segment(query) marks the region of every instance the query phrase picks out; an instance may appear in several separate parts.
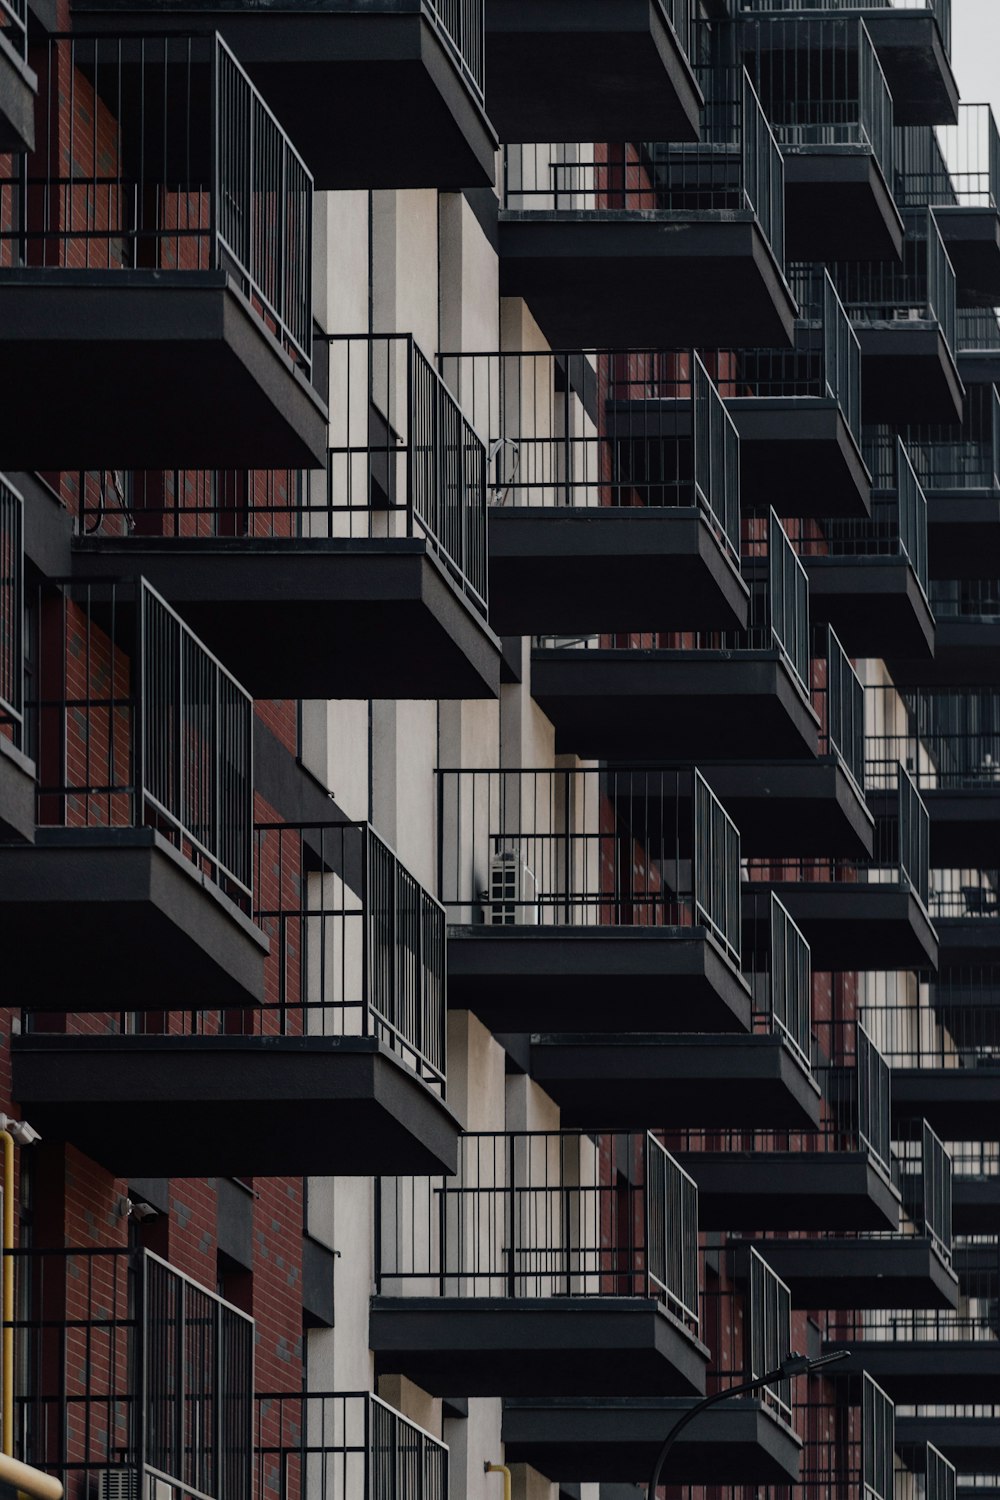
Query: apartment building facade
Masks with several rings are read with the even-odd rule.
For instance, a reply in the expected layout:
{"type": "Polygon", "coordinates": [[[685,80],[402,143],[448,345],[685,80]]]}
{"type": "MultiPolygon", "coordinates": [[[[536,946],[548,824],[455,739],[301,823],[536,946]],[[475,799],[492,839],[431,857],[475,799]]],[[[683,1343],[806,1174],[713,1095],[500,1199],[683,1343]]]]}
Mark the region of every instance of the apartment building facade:
{"type": "Polygon", "coordinates": [[[66,1500],[493,1500],[508,1469],[515,1500],[625,1500],[642,1492],[663,1437],[704,1396],[801,1364],[685,1426],[662,1476],[670,1500],[987,1499],[1000,1485],[1000,917],[996,846],[1000,752],[1000,138],[988,107],[959,101],[945,0],[325,0],[313,7],[95,0],[0,0],[0,1028],[0,1106],[7,1115],[0,1448],[61,1482],[66,1500]]]}

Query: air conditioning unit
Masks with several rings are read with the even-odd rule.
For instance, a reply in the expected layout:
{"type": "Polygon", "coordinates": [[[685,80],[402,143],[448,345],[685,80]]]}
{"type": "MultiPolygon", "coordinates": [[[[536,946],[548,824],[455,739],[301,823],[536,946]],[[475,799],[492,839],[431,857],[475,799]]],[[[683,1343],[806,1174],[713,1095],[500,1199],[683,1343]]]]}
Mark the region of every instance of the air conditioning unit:
{"type": "Polygon", "coordinates": [[[497,846],[491,860],[489,888],[485,912],[487,925],[538,925],[537,882],[516,844],[515,846],[497,846]]]}
{"type": "Polygon", "coordinates": [[[96,1500],[139,1500],[138,1473],[136,1467],[124,1465],[97,1470],[97,1483],[96,1500]]]}

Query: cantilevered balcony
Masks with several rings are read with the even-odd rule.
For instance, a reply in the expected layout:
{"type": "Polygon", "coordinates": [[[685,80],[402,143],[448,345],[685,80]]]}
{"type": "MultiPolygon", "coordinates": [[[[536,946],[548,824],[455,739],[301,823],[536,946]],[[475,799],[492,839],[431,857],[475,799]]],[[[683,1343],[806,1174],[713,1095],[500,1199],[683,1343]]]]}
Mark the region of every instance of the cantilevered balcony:
{"type": "Polygon", "coordinates": [[[808,17],[818,11],[830,14],[846,12],[853,18],[862,18],[871,37],[892,96],[893,113],[896,124],[954,124],[958,107],[958,87],[951,67],[951,0],[913,0],[902,6],[898,0],[808,0],[741,0],[741,9],[757,14],[808,17]]]}
{"type": "Polygon", "coordinates": [[[952,1200],[953,1173],[951,1156],[924,1120],[897,1122],[893,1129],[891,1164],[893,1179],[903,1195],[899,1232],[840,1232],[784,1238],[768,1235],[758,1245],[770,1264],[788,1284],[795,1307],[816,1309],[955,1308],[959,1302],[959,1283],[953,1267],[952,1200]]]}
{"type": "Polygon", "coordinates": [[[312,180],[295,149],[223,41],[210,36],[163,38],[55,38],[46,49],[36,150],[26,159],[0,156],[0,374],[5,392],[6,462],[17,469],[239,464],[306,465],[319,462],[325,448],[325,406],[311,383],[312,339],[311,279],[312,180]]]}
{"type": "Polygon", "coordinates": [[[270,1495],[276,1500],[299,1500],[306,1492],[338,1497],[342,1500],[376,1500],[393,1495],[406,1500],[447,1500],[449,1489],[449,1448],[380,1398],[368,1392],[326,1392],[312,1390],[256,1395],[253,1457],[256,1461],[255,1497],[270,1495]]]}
{"type": "Polygon", "coordinates": [[[1000,829],[1000,692],[991,688],[910,688],[898,689],[871,685],[866,691],[867,730],[865,751],[870,798],[876,802],[883,798],[897,762],[904,762],[918,786],[930,814],[930,862],[936,869],[989,867],[995,857],[1000,829]]]}
{"type": "Polygon", "coordinates": [[[504,141],[560,140],[593,133],[610,140],[627,136],[692,142],[698,138],[701,95],[692,69],[695,5],[692,0],[602,0],[584,7],[572,0],[534,0],[527,7],[519,0],[488,0],[485,8],[487,101],[490,116],[504,141]]]}
{"type": "Polygon", "coordinates": [[[825,1098],[822,1122],[816,1131],[687,1130],[668,1133],[667,1142],[699,1186],[699,1227],[714,1230],[898,1230],[901,1196],[892,1179],[889,1069],[863,1028],[853,1023],[816,1027],[819,1044],[834,1060],[814,1069],[825,1098]]]}
{"type": "Polygon", "coordinates": [[[484,0],[326,0],[306,7],[282,0],[266,6],[205,0],[171,11],[151,0],[73,0],[72,8],[79,25],[110,32],[160,34],[201,24],[219,31],[297,145],[321,189],[434,188],[453,191],[493,184],[497,141],[484,104],[484,0]]]}
{"type": "Polygon", "coordinates": [[[740,828],[743,853],[752,856],[871,856],[874,845],[874,822],[864,797],[864,690],[833,629],[829,626],[816,630],[811,667],[811,702],[820,722],[819,754],[814,760],[772,760],[746,765],[735,762],[702,762],[703,773],[740,828]]]}
{"type": "Polygon", "coordinates": [[[786,523],[786,528],[809,577],[811,617],[832,624],[852,657],[872,658],[907,657],[920,661],[931,657],[935,649],[935,618],[929,598],[927,500],[900,441],[895,492],[876,494],[871,518],[858,521],[831,519],[786,523]]]}
{"type": "MultiPolygon", "coordinates": [[[[956,1234],[967,1236],[987,1235],[1000,1237],[1000,1141],[968,1141],[956,1143],[952,1148],[954,1165],[953,1190],[953,1221],[956,1234]]],[[[1000,985],[1000,976],[994,972],[990,983],[1000,985]]]]}
{"type": "MultiPolygon", "coordinates": [[[[910,773],[898,765],[895,778],[896,795],[877,808],[873,855],[855,860],[834,858],[751,860],[749,874],[752,885],[777,893],[809,941],[816,968],[824,971],[879,970],[887,968],[937,967],[938,937],[933,924],[929,876],[929,815],[910,773]]],[[[745,923],[754,920],[754,908],[746,908],[745,923]]]]}
{"type": "Polygon", "coordinates": [[[0,7],[0,151],[14,153],[33,150],[35,140],[34,117],[37,76],[28,64],[27,0],[4,0],[0,7]]]}
{"type": "MultiPolygon", "coordinates": [[[[692,1404],[682,1398],[648,1397],[509,1399],[503,1404],[502,1435],[507,1462],[528,1464],[555,1482],[637,1483],[645,1480],[665,1434],[692,1404]]],[[[671,1481],[687,1484],[786,1484],[799,1477],[801,1445],[792,1408],[790,1383],[767,1388],[757,1397],[724,1403],[681,1435],[671,1457],[671,1481]]],[[[744,1284],[713,1282],[712,1289],[701,1291],[701,1319],[714,1353],[706,1384],[710,1392],[761,1375],[765,1363],[792,1346],[789,1292],[760,1255],[751,1250],[744,1284]]]]}
{"type": "Polygon", "coordinates": [[[931,876],[931,909],[940,938],[940,964],[942,971],[974,965],[989,967],[1000,963],[1000,872],[992,862],[987,866],[934,869],[931,876]]]}
{"type": "Polygon", "coordinates": [[[559,1107],[563,1123],[584,1126],[592,1118],[595,1098],[600,1098],[602,1117],[613,1125],[630,1129],[654,1110],[663,1127],[761,1127],[813,1129],[821,1118],[820,1089],[812,1070],[811,1013],[811,966],[808,946],[778,900],[764,897],[769,923],[762,926],[760,950],[743,953],[753,995],[750,1034],[705,1034],[699,1013],[691,1009],[675,1030],[666,1016],[654,1030],[629,1031],[616,1007],[620,1031],[530,1035],[530,1073],[559,1107]]]}
{"type": "MultiPolygon", "coordinates": [[[[976,380],[967,387],[961,424],[911,426],[903,429],[903,441],[928,500],[929,573],[932,579],[971,579],[1000,577],[1000,398],[992,384],[976,380]]],[[[895,454],[898,436],[885,426],[866,430],[864,447],[879,489],[896,488],[895,454]]]]}
{"type": "Polygon", "coordinates": [[[1000,376],[1000,325],[996,309],[958,310],[958,347],[957,352],[961,377],[968,385],[993,384],[1000,376]]]}
{"type": "Polygon", "coordinates": [[[708,103],[700,144],[601,143],[511,145],[506,148],[499,235],[501,295],[523,297],[553,348],[744,345],[777,345],[791,341],[795,305],[783,275],[784,187],[780,152],[743,68],[699,70],[699,81],[708,103]]]}
{"type": "Polygon", "coordinates": [[[439,840],[439,894],[448,915],[449,1004],[476,1012],[492,1031],[533,1033],[574,1031],[617,1032],[745,1032],[750,1026],[751,994],[740,964],[740,857],[738,832],[697,770],[445,770],[438,772],[439,840]],[[617,999],[608,1007],[609,985],[617,999]]]}
{"type": "Polygon", "coordinates": [[[531,660],[533,697],[554,724],[557,752],[602,759],[687,760],[718,755],[719,744],[726,743],[740,760],[810,757],[818,748],[818,721],[809,700],[810,657],[808,579],[773,511],[755,533],[762,556],[742,565],[751,590],[749,627],[743,631],[619,636],[602,634],[537,639],[531,660]],[[737,742],[731,737],[734,721],[742,726],[737,742]]]}
{"type": "Polygon", "coordinates": [[[35,824],[35,765],[25,752],[25,681],[23,500],[19,492],[0,473],[0,840],[33,840],[35,824]]]}
{"type": "Polygon", "coordinates": [[[19,1296],[13,1325],[19,1358],[14,1449],[17,1458],[60,1479],[68,1500],[90,1500],[98,1473],[104,1485],[118,1484],[124,1494],[141,1495],[161,1484],[179,1494],[214,1500],[253,1500],[255,1487],[254,1319],[147,1250],[118,1248],[48,1248],[44,1246],[4,1253],[4,1272],[14,1276],[19,1296]]]}
{"type": "Polygon", "coordinates": [[[862,355],[863,398],[862,409],[865,422],[901,425],[917,422],[955,422],[961,419],[963,388],[955,361],[957,318],[955,276],[932,210],[920,208],[903,210],[905,233],[902,265],[861,259],[830,264],[830,273],[859,338],[862,355]]]}
{"type": "Polygon", "coordinates": [[[253,782],[253,707],[247,694],[147,583],[38,590],[28,602],[33,670],[22,722],[39,773],[32,813],[35,843],[0,843],[0,902],[5,926],[20,935],[8,954],[8,979],[19,1004],[30,1010],[58,1005],[68,1012],[165,1008],[184,996],[192,1003],[251,1005],[263,998],[266,939],[251,921],[253,782]]]}
{"type": "MultiPolygon", "coordinates": [[[[250,849],[255,929],[270,941],[262,1005],[236,1011],[217,1000],[198,1003],[183,983],[161,1005],[162,1013],[145,1020],[124,1008],[82,1031],[70,1017],[40,1019],[17,1039],[15,1094],[48,1136],[71,1141],[118,1175],[230,1176],[453,1171],[459,1125],[444,1101],[446,1068],[445,921],[443,909],[420,886],[366,823],[307,824],[258,824],[250,849]]],[[[90,1004],[107,1008],[107,1000],[95,993],[90,1004]]]]}
{"type": "Polygon", "coordinates": [[[1000,1406],[990,1402],[991,1391],[979,1393],[988,1398],[971,1403],[939,1402],[925,1405],[915,1404],[910,1413],[897,1419],[897,1432],[901,1447],[920,1443],[933,1444],[960,1472],[955,1494],[965,1500],[975,1500],[975,1496],[992,1497],[1000,1485],[996,1477],[1000,1472],[1000,1406]]]}
{"type": "Polygon", "coordinates": [[[1000,304],[1000,136],[989,104],[960,104],[957,126],[901,128],[896,130],[896,196],[900,206],[933,207],[942,238],[955,271],[958,307],[992,308],[1000,304]]]}
{"type": "Polygon", "coordinates": [[[713,383],[697,355],[625,350],[604,352],[441,355],[442,375],[489,452],[489,623],[502,635],[578,631],[597,623],[607,630],[720,629],[746,625],[749,593],[740,576],[740,453],[738,436],[713,383]]]}
{"type": "Polygon", "coordinates": [[[786,190],[786,243],[789,256],[797,260],[900,258],[904,231],[892,194],[893,99],[865,22],[857,13],[813,17],[801,15],[747,15],[738,29],[738,45],[783,155],[786,190]]]}
{"type": "Polygon", "coordinates": [[[743,510],[765,513],[772,505],[780,516],[867,516],[870,512],[871,480],[861,454],[861,360],[859,343],[826,269],[802,272],[800,317],[795,321],[793,349],[722,350],[704,354],[740,436],[741,496],[743,510]]]}
{"type": "Polygon", "coordinates": [[[358,336],[317,341],[317,359],[329,363],[331,425],[325,447],[325,472],[140,472],[121,476],[98,472],[62,477],[63,493],[78,517],[77,575],[97,579],[135,568],[149,578],[259,698],[410,698],[463,699],[498,696],[501,647],[487,622],[487,451],[438,375],[410,335],[358,336]]]}
{"type": "Polygon", "coordinates": [[[385,1178],[376,1185],[376,1266],[368,1332],[377,1374],[402,1374],[433,1395],[574,1396],[703,1395],[709,1351],[702,1342],[698,1310],[698,1201],[694,1184],[652,1135],[561,1132],[463,1134],[456,1178],[385,1178]]]}

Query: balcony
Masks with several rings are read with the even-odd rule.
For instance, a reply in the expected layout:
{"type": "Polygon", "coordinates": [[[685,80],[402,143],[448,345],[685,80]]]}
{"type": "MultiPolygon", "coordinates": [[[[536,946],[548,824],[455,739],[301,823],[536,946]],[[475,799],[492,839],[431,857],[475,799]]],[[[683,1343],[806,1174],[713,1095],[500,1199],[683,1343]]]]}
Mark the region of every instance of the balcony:
{"type": "Polygon", "coordinates": [[[523,297],[554,349],[739,345],[764,346],[791,343],[795,305],[783,275],[783,178],[780,152],[744,69],[702,71],[698,80],[708,102],[701,144],[594,143],[510,145],[505,152],[500,235],[500,295],[523,297]]]}
{"type": "Polygon", "coordinates": [[[1000,376],[1000,326],[996,309],[958,310],[958,356],[961,379],[971,385],[993,384],[1000,376]]]}
{"type": "Polygon", "coordinates": [[[788,1285],[794,1306],[813,1309],[956,1308],[959,1303],[959,1284],[953,1268],[952,1235],[952,1159],[925,1121],[902,1121],[894,1127],[891,1163],[893,1178],[903,1197],[899,1232],[829,1232],[822,1237],[767,1237],[758,1243],[767,1260],[788,1285]]]}
{"type": "MultiPolygon", "coordinates": [[[[952,1148],[954,1164],[953,1193],[953,1220],[956,1234],[967,1236],[1000,1236],[1000,1142],[967,1141],[954,1144],[952,1148]]],[[[987,970],[987,981],[991,986],[997,982],[998,977],[994,970],[987,970]]],[[[933,1004],[937,997],[933,989],[930,996],[933,1004]]],[[[938,992],[946,988],[939,984],[936,988],[938,992]]]]}
{"type": "Polygon", "coordinates": [[[0,908],[22,940],[9,955],[8,977],[20,1004],[33,1011],[58,998],[66,1012],[164,1008],[183,994],[193,1002],[252,1006],[263,997],[266,940],[249,916],[252,855],[252,701],[151,587],[141,581],[94,590],[78,587],[41,592],[29,601],[34,671],[22,721],[39,774],[31,809],[35,844],[0,844],[0,908]]]}
{"type": "Polygon", "coordinates": [[[874,822],[864,797],[863,687],[831,626],[817,631],[811,668],[813,707],[820,721],[819,755],[812,761],[772,761],[756,764],[702,762],[702,771],[740,827],[743,851],[751,856],[871,856],[874,843],[874,822]]]}
{"type": "Polygon", "coordinates": [[[447,1446],[383,1401],[368,1392],[309,1392],[257,1395],[255,1445],[257,1500],[268,1494],[276,1500],[293,1500],[312,1492],[348,1500],[374,1500],[393,1495],[402,1500],[448,1500],[450,1454],[447,1446]]]}
{"type": "Polygon", "coordinates": [[[311,289],[312,181],[304,164],[229,50],[217,36],[151,39],[65,37],[50,41],[38,115],[39,139],[22,172],[19,158],[0,156],[0,365],[10,437],[6,461],[16,469],[252,464],[268,467],[316,464],[325,450],[325,407],[311,384],[311,289]],[[151,391],[169,393],[170,400],[150,400],[151,391]]]}
{"type": "Polygon", "coordinates": [[[0,7],[0,153],[19,153],[33,150],[35,142],[34,115],[37,76],[27,63],[27,8],[25,0],[4,0],[0,7]]]}
{"type": "Polygon", "coordinates": [[[957,125],[940,126],[936,131],[912,127],[896,131],[896,196],[900,205],[933,207],[942,238],[956,274],[958,307],[995,308],[1000,302],[1000,140],[989,104],[960,104],[957,125]]]}
{"type": "Polygon", "coordinates": [[[376,1268],[368,1331],[377,1374],[401,1374],[432,1394],[514,1396],[703,1395],[709,1351],[700,1340],[698,1308],[697,1195],[694,1185],[652,1135],[561,1132],[462,1135],[457,1178],[384,1178],[376,1187],[376,1268]]]}
{"type": "Polygon", "coordinates": [[[783,156],[786,194],[786,242],[789,256],[796,260],[899,259],[902,250],[903,228],[891,191],[893,100],[865,21],[857,13],[811,17],[800,12],[793,16],[746,16],[739,28],[738,45],[783,156]]]}
{"type": "Polygon", "coordinates": [[[916,1414],[897,1419],[897,1430],[901,1446],[925,1442],[929,1449],[932,1444],[961,1471],[956,1493],[965,1500],[975,1500],[976,1495],[986,1500],[995,1492],[995,1476],[1000,1468],[1000,1406],[978,1401],[974,1406],[966,1403],[945,1403],[915,1408],[916,1414]]]}
{"type": "MultiPolygon", "coordinates": [[[[974,578],[997,571],[997,548],[1000,535],[1000,398],[991,384],[969,381],[961,425],[919,426],[903,429],[907,451],[928,498],[929,563],[932,578],[959,579],[974,578]]],[[[895,484],[892,456],[897,435],[881,427],[870,434],[870,454],[879,486],[895,484]]]]}
{"type": "Polygon", "coordinates": [[[702,1031],[745,1032],[750,1027],[751,995],[740,968],[740,835],[696,770],[444,770],[438,771],[439,893],[448,917],[449,1004],[474,1011],[491,1030],[502,1032],[600,1031],[606,1044],[617,1031],[685,1031],[689,1019],[702,1031]],[[607,1005],[608,985],[615,987],[616,1007],[607,1005]]]}
{"type": "Polygon", "coordinates": [[[886,423],[900,427],[913,422],[947,423],[961,420],[963,389],[955,361],[957,326],[955,276],[932,209],[906,209],[903,214],[905,230],[902,266],[885,262],[857,260],[830,264],[830,273],[859,338],[862,353],[863,415],[866,423],[886,423]]]}
{"type": "Polygon", "coordinates": [[[749,628],[743,631],[686,633],[675,638],[667,635],[540,637],[532,653],[532,695],[555,727],[556,751],[593,759],[692,760],[717,755],[720,743],[730,745],[741,760],[803,758],[816,754],[818,722],[809,700],[808,579],[772,510],[768,523],[768,557],[743,570],[751,589],[749,628]],[[734,721],[742,726],[738,745],[731,742],[734,721]]]}
{"type": "Polygon", "coordinates": [[[530,1074],[559,1106],[562,1123],[584,1126],[593,1115],[595,1098],[600,1098],[602,1119],[627,1129],[654,1110],[665,1129],[689,1127],[811,1129],[820,1124],[820,1089],[813,1075],[810,1019],[811,969],[808,946],[780,903],[775,898],[766,903],[770,921],[759,951],[744,954],[753,994],[750,1034],[706,1034],[701,1011],[688,1009],[689,1022],[660,1018],[655,1031],[627,1032],[616,1006],[621,1031],[562,1034],[531,1033],[530,1074]]]}
{"type": "Polygon", "coordinates": [[[667,1135],[672,1150],[699,1185],[699,1226],[703,1230],[829,1231],[884,1229],[899,1230],[901,1195],[892,1180],[889,1069],[862,1026],[827,1026],[835,1060],[814,1069],[826,1102],[818,1131],[686,1130],[667,1135]]]}
{"type": "Polygon", "coordinates": [[[901,441],[897,459],[895,493],[877,493],[871,518],[857,521],[830,519],[785,524],[808,575],[812,619],[834,626],[848,654],[857,658],[887,658],[899,655],[921,661],[935,652],[935,616],[932,610],[933,586],[928,579],[927,501],[901,441]]]}
{"type": "Polygon", "coordinates": [[[35,765],[25,752],[24,694],[25,690],[24,593],[24,538],[23,501],[19,492],[0,473],[0,841],[23,840],[30,843],[34,838],[35,816],[35,765]]]}
{"type": "Polygon", "coordinates": [[[931,1005],[927,987],[934,982],[924,975],[916,1005],[911,994],[897,987],[885,1002],[865,1011],[874,1032],[884,1039],[883,1050],[893,1069],[893,1108],[901,1114],[922,1115],[947,1140],[980,1142],[991,1134],[1000,1101],[1000,1008],[992,996],[966,1004],[960,992],[947,984],[935,994],[936,1004],[931,1005]]]}
{"type": "Polygon", "coordinates": [[[332,337],[321,346],[320,359],[328,359],[332,417],[324,458],[326,472],[142,472],[121,476],[116,490],[104,472],[62,478],[63,491],[77,515],[76,570],[84,578],[114,577],[125,568],[141,570],[247,683],[256,698],[487,698],[499,694],[500,643],[487,624],[487,457],[485,448],[410,335],[332,337]]]}
{"type": "MultiPolygon", "coordinates": [[[[503,1407],[502,1435],[507,1463],[526,1463],[554,1482],[630,1483],[646,1479],[665,1434],[692,1403],[679,1398],[507,1399],[503,1407]]],[[[751,1399],[739,1399],[715,1409],[682,1434],[671,1456],[671,1480],[680,1484],[786,1484],[799,1478],[801,1443],[794,1429],[790,1386],[786,1383],[751,1399]]],[[[789,1291],[757,1253],[752,1251],[745,1286],[715,1284],[701,1293],[701,1323],[711,1334],[714,1362],[708,1376],[709,1391],[762,1374],[768,1356],[772,1368],[778,1351],[792,1348],[789,1291]]]]}
{"type": "Polygon", "coordinates": [[[870,513],[871,480],[861,454],[861,359],[858,341],[827,271],[805,273],[795,284],[801,312],[795,324],[793,349],[726,350],[706,355],[740,437],[742,509],[766,513],[772,505],[779,515],[864,517],[870,513]]]}
{"type": "MultiPolygon", "coordinates": [[[[850,860],[834,858],[751,860],[748,876],[754,888],[776,893],[801,928],[811,948],[816,969],[826,972],[868,971],[937,966],[939,939],[932,920],[935,910],[929,890],[929,816],[916,785],[902,766],[896,767],[896,796],[877,808],[873,856],[869,859],[850,860]]],[[[755,918],[752,907],[746,920],[755,918]]]]}
{"type": "Polygon", "coordinates": [[[488,450],[490,623],[501,635],[578,631],[595,623],[612,630],[709,629],[746,625],[748,593],[739,572],[740,492],[740,442],[714,385],[697,355],[651,351],[441,355],[443,376],[488,450]]]}
{"type": "Polygon", "coordinates": [[[954,124],[958,107],[958,88],[951,66],[951,0],[913,0],[907,5],[896,0],[870,0],[859,4],[857,0],[742,0],[743,9],[756,13],[775,14],[822,12],[829,13],[847,12],[852,18],[861,17],[872,39],[892,97],[894,118],[897,124],[920,125],[954,124]]]}
{"type": "Polygon", "coordinates": [[[431,188],[450,191],[489,186],[494,182],[497,141],[484,104],[484,0],[326,0],[307,8],[282,0],[265,7],[208,0],[172,12],[151,0],[73,0],[73,15],[88,29],[158,35],[192,26],[192,17],[221,34],[304,156],[320,190],[431,188]]]}
{"type": "Polygon", "coordinates": [[[988,868],[957,868],[932,871],[931,909],[941,939],[940,963],[942,971],[971,966],[990,967],[1000,962],[1000,911],[998,871],[992,865],[988,868]]]}
{"type": "Polygon", "coordinates": [[[66,1017],[35,1022],[16,1040],[16,1093],[47,1136],[69,1140],[120,1176],[373,1175],[382,1172],[454,1171],[459,1125],[445,1103],[446,1037],[444,910],[419,885],[366,823],[306,825],[258,823],[251,846],[254,923],[269,943],[262,1004],[234,1012],[213,997],[210,1008],[197,1008],[189,986],[160,1001],[163,1011],[146,1019],[126,1010],[109,1014],[103,993],[91,1003],[107,1012],[84,1033],[66,1017]]]}
{"type": "Polygon", "coordinates": [[[693,55],[693,0],[603,0],[583,8],[566,0],[537,0],[528,8],[517,0],[489,0],[486,6],[486,62],[489,113],[504,141],[561,140],[591,133],[612,140],[628,135],[673,141],[697,141],[702,98],[689,60],[693,55]]]}

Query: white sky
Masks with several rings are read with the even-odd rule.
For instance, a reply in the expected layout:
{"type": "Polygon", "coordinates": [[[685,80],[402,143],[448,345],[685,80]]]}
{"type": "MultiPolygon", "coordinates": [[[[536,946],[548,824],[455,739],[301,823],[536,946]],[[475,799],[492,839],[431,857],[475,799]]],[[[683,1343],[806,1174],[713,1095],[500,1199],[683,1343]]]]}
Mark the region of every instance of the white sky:
{"type": "Polygon", "coordinates": [[[995,117],[1000,121],[1000,0],[952,0],[953,18],[952,61],[962,100],[969,103],[988,102],[992,104],[995,117]]]}

